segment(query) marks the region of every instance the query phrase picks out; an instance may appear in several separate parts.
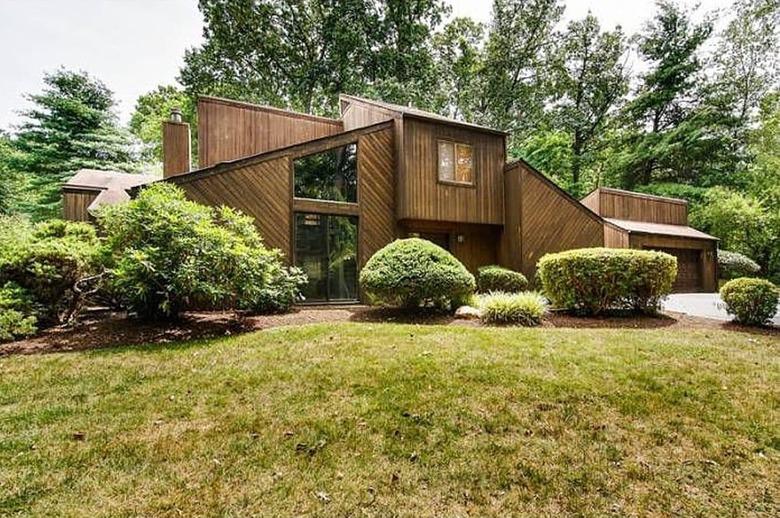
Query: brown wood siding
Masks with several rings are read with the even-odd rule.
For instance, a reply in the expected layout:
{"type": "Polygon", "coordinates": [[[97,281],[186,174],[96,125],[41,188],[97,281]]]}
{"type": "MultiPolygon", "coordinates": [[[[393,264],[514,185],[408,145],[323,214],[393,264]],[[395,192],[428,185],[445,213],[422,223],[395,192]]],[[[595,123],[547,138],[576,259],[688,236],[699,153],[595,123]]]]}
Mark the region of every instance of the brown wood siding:
{"type": "Polygon", "coordinates": [[[68,189],[63,191],[63,219],[73,221],[90,221],[91,217],[87,209],[88,207],[100,193],[100,191],[82,190],[68,189]]]}
{"type": "Polygon", "coordinates": [[[280,249],[288,261],[291,253],[291,166],[289,157],[284,156],[240,167],[225,173],[200,177],[179,183],[189,198],[197,202],[213,206],[226,205],[237,209],[255,218],[255,223],[267,246],[280,249]]]}
{"type": "Polygon", "coordinates": [[[355,103],[348,103],[342,114],[342,119],[345,132],[346,131],[353,129],[369,126],[380,122],[393,119],[394,117],[392,113],[367,105],[355,103]]]}
{"type": "Polygon", "coordinates": [[[191,149],[190,129],[188,124],[167,121],[163,123],[163,177],[168,177],[190,171],[191,149]]]}
{"type": "Polygon", "coordinates": [[[631,248],[667,251],[680,251],[680,253],[672,253],[685,259],[692,256],[683,251],[692,250],[698,251],[699,271],[694,275],[690,275],[690,265],[683,267],[683,274],[687,279],[676,282],[675,291],[693,291],[712,292],[717,291],[717,246],[716,241],[636,233],[630,233],[630,244],[631,248]],[[700,285],[696,287],[691,287],[691,281],[694,277],[700,279],[700,285]]]}
{"type": "Polygon", "coordinates": [[[638,193],[630,193],[599,190],[599,214],[604,217],[627,220],[668,224],[687,225],[687,204],[682,200],[663,199],[656,197],[652,197],[638,193]]]}
{"type": "Polygon", "coordinates": [[[374,253],[395,239],[398,234],[395,216],[395,152],[393,129],[387,129],[361,136],[358,145],[358,195],[359,217],[359,265],[361,268],[374,253]]]}
{"type": "Polygon", "coordinates": [[[522,193],[522,183],[523,169],[519,167],[507,168],[504,174],[504,204],[505,208],[504,225],[501,235],[499,258],[501,265],[516,271],[522,271],[523,266],[522,255],[522,210],[521,206],[523,198],[522,193]]]}
{"type": "Polygon", "coordinates": [[[437,234],[446,237],[446,243],[448,250],[474,274],[479,267],[498,263],[498,256],[501,227],[492,225],[464,224],[418,220],[406,220],[401,223],[403,231],[401,237],[407,237],[411,234],[437,234]],[[463,236],[463,240],[459,242],[458,235],[463,236]]]}
{"type": "Polygon", "coordinates": [[[336,134],[344,130],[341,121],[313,116],[266,107],[210,98],[201,98],[198,102],[199,167],[204,168],[220,162],[238,159],[314,139],[336,134]]]}
{"type": "Polygon", "coordinates": [[[579,202],[597,214],[601,215],[600,208],[600,191],[601,190],[597,189],[593,191],[579,202]]]}
{"type": "Polygon", "coordinates": [[[504,140],[503,136],[450,125],[409,118],[403,118],[403,141],[397,211],[399,219],[425,220],[488,224],[503,224],[503,170],[505,159],[504,140]],[[474,186],[458,186],[440,183],[438,179],[438,147],[436,142],[441,138],[473,145],[474,186]]]}
{"type": "Polygon", "coordinates": [[[522,200],[520,206],[522,222],[522,272],[531,279],[535,276],[536,264],[541,257],[546,254],[570,249],[603,246],[604,240],[603,224],[601,220],[576,200],[570,197],[539,173],[522,163],[516,165],[522,170],[521,187],[522,200]]]}
{"type": "Polygon", "coordinates": [[[605,223],[604,226],[604,246],[612,248],[627,248],[630,246],[629,233],[624,230],[605,223]]]}

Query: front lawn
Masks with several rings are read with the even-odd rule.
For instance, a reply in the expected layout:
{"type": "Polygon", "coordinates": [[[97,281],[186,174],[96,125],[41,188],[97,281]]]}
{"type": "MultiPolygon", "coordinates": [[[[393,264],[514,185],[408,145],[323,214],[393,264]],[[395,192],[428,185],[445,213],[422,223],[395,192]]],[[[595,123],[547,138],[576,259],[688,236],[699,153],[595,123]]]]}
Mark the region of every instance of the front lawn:
{"type": "Polygon", "coordinates": [[[780,506],[780,339],[774,337],[714,330],[505,329],[346,323],[277,329],[216,340],[73,353],[0,358],[0,515],[159,516],[482,516],[580,514],[778,515],[780,506]]]}

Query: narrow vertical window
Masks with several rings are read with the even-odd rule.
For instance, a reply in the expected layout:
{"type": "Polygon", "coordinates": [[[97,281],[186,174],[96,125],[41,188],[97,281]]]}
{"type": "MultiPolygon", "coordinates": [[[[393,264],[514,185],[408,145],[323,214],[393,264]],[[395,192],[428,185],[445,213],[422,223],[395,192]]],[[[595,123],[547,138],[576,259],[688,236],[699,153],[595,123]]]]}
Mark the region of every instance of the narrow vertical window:
{"type": "Polygon", "coordinates": [[[438,168],[439,180],[446,181],[455,181],[455,169],[454,158],[455,154],[454,149],[454,143],[445,141],[438,141],[438,168]]]}
{"type": "Polygon", "coordinates": [[[457,182],[468,183],[473,183],[473,150],[472,146],[463,144],[456,144],[456,172],[455,179],[457,182]]]}

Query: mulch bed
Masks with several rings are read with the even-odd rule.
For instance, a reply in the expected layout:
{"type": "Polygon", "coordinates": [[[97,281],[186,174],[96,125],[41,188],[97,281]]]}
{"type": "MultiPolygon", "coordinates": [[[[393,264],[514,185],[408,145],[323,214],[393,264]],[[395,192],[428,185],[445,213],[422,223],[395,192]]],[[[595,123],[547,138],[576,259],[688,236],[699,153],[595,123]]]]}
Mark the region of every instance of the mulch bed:
{"type": "MultiPolygon", "coordinates": [[[[142,322],[128,318],[125,313],[101,311],[88,313],[74,326],[47,329],[35,337],[0,345],[0,356],[86,350],[127,345],[164,343],[177,341],[224,336],[282,326],[351,321],[356,322],[401,323],[428,325],[456,325],[480,327],[479,321],[456,319],[449,315],[403,311],[357,305],[300,307],[287,314],[238,317],[234,312],[199,312],[187,313],[178,322],[142,322]]],[[[603,328],[648,329],[667,328],[671,330],[690,329],[719,329],[780,336],[780,328],[755,329],[725,322],[672,313],[655,316],[627,316],[581,317],[553,311],[545,319],[542,326],[549,328],[603,328]]]]}

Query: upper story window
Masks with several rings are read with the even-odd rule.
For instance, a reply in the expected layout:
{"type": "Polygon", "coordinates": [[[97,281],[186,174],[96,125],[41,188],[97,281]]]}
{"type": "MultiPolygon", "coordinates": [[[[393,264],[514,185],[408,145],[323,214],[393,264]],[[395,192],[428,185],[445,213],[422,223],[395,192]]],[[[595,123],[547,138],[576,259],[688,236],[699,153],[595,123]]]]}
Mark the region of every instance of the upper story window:
{"type": "Polygon", "coordinates": [[[294,197],[346,202],[357,202],[357,144],[353,143],[326,151],[302,157],[294,160],[294,197]]]}
{"type": "Polygon", "coordinates": [[[472,145],[450,141],[440,140],[438,143],[438,177],[440,181],[473,185],[474,181],[473,148],[472,145]]]}

